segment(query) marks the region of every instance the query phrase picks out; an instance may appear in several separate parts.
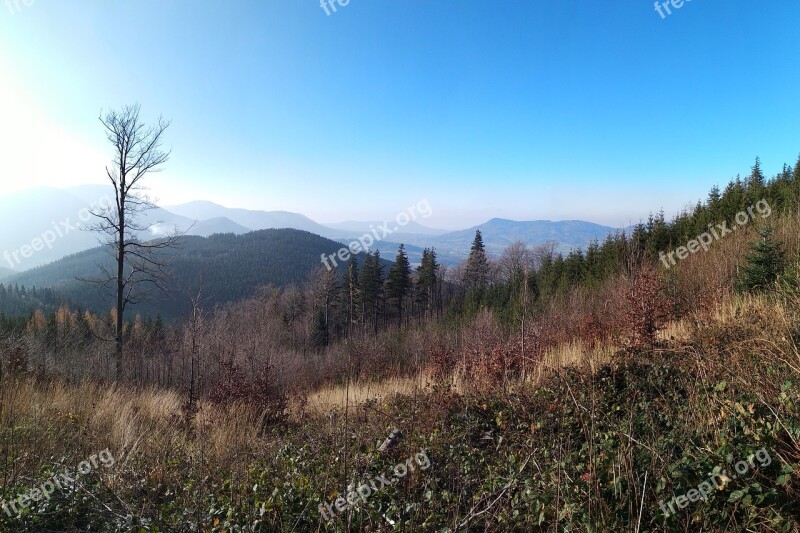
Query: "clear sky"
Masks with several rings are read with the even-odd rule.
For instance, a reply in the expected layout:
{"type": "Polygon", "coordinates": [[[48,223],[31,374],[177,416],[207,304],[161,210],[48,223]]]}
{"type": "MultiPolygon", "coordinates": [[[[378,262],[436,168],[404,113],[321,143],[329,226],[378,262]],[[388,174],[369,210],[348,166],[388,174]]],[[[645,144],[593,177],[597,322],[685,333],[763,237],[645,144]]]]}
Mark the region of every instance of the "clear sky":
{"type": "Polygon", "coordinates": [[[354,0],[327,15],[316,0],[204,1],[19,0],[19,11],[11,0],[0,6],[0,196],[28,187],[100,182],[110,153],[97,118],[101,110],[139,101],[147,118],[162,114],[173,122],[166,139],[174,154],[165,171],[149,180],[154,193],[165,204],[206,198],[229,206],[301,212],[321,222],[391,217],[425,197],[435,213],[425,224],[445,228],[465,227],[495,217],[519,219],[583,219],[616,226],[636,221],[663,206],[668,215],[706,195],[709,188],[747,171],[758,154],[770,176],[795,160],[800,149],[800,3],[796,0],[744,1],[692,0],[662,19],[650,0],[595,1],[583,0],[542,1],[354,0]]]}

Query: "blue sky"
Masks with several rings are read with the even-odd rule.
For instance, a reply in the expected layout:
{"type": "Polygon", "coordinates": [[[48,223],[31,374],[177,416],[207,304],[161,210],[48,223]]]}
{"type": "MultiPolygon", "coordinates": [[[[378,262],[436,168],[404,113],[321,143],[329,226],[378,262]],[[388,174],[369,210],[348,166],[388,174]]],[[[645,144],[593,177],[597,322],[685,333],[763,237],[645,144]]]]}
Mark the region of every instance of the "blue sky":
{"type": "Polygon", "coordinates": [[[794,0],[764,2],[693,0],[662,20],[650,0],[607,2],[580,0],[539,1],[355,0],[327,16],[316,0],[206,1],[79,1],[19,0],[19,12],[12,4],[0,7],[0,196],[27,187],[103,182],[103,165],[110,154],[97,119],[100,110],[139,101],[146,117],[164,116],[173,122],[166,138],[174,153],[165,171],[149,179],[154,194],[167,204],[205,198],[228,206],[299,211],[321,222],[392,217],[425,197],[435,213],[425,224],[445,228],[465,227],[495,217],[518,219],[583,219],[616,226],[634,222],[663,207],[668,215],[706,195],[709,188],[747,171],[758,154],[770,176],[800,153],[800,38],[800,4],[794,0]]]}

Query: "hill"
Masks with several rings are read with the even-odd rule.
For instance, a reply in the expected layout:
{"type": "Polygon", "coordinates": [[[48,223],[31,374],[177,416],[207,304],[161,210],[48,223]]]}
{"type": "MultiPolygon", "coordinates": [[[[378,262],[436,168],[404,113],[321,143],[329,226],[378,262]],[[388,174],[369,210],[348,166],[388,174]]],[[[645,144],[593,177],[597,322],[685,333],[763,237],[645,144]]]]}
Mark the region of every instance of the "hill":
{"type": "Polygon", "coordinates": [[[193,220],[204,220],[218,218],[226,218],[250,230],[274,229],[289,228],[302,230],[325,236],[342,236],[341,232],[333,231],[303,215],[284,211],[265,211],[230,208],[208,201],[194,201],[185,204],[166,206],[167,210],[193,220]]]}
{"type": "MultiPolygon", "coordinates": [[[[321,267],[320,254],[333,254],[342,247],[339,243],[304,231],[289,229],[269,229],[240,235],[228,234],[216,234],[209,237],[187,236],[180,238],[178,247],[165,251],[164,260],[169,264],[173,276],[169,283],[170,295],[166,300],[139,305],[134,311],[154,314],[158,312],[170,317],[180,316],[187,310],[188,297],[196,295],[202,284],[204,296],[208,306],[220,305],[250,296],[261,286],[272,285],[279,287],[303,283],[313,269],[321,267]]],[[[98,264],[111,269],[114,261],[106,248],[97,247],[11,277],[6,282],[32,287],[55,289],[67,300],[79,306],[97,310],[106,310],[112,307],[112,299],[78,279],[95,278],[98,274],[98,264]]]]}

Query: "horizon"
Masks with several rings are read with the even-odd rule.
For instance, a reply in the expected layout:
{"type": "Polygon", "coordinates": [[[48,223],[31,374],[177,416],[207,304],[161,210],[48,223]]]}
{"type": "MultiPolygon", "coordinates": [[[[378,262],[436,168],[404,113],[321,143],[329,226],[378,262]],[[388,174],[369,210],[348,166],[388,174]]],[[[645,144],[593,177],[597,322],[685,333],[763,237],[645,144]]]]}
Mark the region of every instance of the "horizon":
{"type": "MultiPolygon", "coordinates": [[[[206,199],[197,199],[168,204],[160,201],[156,198],[153,206],[169,211],[171,209],[192,204],[206,204],[233,210],[244,210],[254,212],[280,213],[280,212],[305,216],[314,222],[324,226],[339,225],[350,223],[370,223],[381,222],[392,219],[396,214],[382,218],[368,219],[350,219],[330,221],[317,220],[306,213],[290,211],[280,209],[270,210],[254,208],[247,208],[234,205],[230,205],[206,199]]],[[[574,222],[581,222],[593,224],[619,230],[628,228],[644,221],[643,219],[623,225],[615,226],[591,220],[575,218],[553,219],[516,219],[500,216],[491,216],[479,222],[468,226],[459,226],[451,228],[441,227],[428,224],[425,218],[421,220],[413,219],[408,224],[414,224],[430,229],[448,232],[453,232],[473,229],[493,221],[498,220],[520,223],[544,222],[549,223],[574,222]]],[[[83,183],[65,187],[47,186],[27,188],[7,194],[0,194],[0,200],[38,191],[49,190],[68,192],[72,189],[83,186],[102,187],[106,184],[83,183]]],[[[113,190],[109,184],[109,190],[113,190]]]]}
{"type": "Polygon", "coordinates": [[[36,0],[0,8],[0,65],[7,79],[1,87],[0,166],[4,195],[30,187],[102,183],[110,153],[97,117],[101,111],[138,101],[146,120],[162,115],[173,123],[166,133],[166,146],[174,150],[163,172],[149,178],[150,190],[167,206],[207,198],[245,209],[301,213],[318,221],[382,219],[425,197],[435,206],[429,226],[448,230],[475,226],[495,217],[516,220],[583,220],[623,228],[663,209],[668,219],[749,169],[759,155],[766,175],[773,177],[800,147],[791,133],[800,105],[792,96],[798,88],[791,25],[776,26],[771,22],[800,14],[800,6],[786,2],[745,10],[720,10],[698,1],[660,15],[648,1],[639,6],[580,4],[575,0],[558,4],[448,6],[406,2],[382,6],[353,1],[328,14],[318,3],[244,2],[238,7],[202,3],[190,10],[147,0],[136,7],[88,2],[80,9],[36,0]],[[119,48],[142,27],[150,27],[153,39],[134,49],[119,48]],[[101,22],[125,18],[129,24],[111,28],[101,22]],[[780,83],[769,83],[770,73],[780,73],[780,83]]]}

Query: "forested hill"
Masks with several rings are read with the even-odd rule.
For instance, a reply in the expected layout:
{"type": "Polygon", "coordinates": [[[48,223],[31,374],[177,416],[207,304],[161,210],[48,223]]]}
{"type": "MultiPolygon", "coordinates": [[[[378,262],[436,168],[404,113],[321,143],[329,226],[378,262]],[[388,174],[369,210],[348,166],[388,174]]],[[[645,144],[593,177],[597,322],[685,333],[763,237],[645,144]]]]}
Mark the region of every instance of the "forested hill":
{"type": "MultiPolygon", "coordinates": [[[[251,297],[259,287],[271,284],[282,287],[305,282],[313,268],[322,267],[321,254],[332,254],[342,248],[343,244],[304,231],[289,229],[268,229],[240,235],[220,234],[204,237],[188,236],[181,238],[178,247],[163,252],[163,258],[170,266],[172,277],[168,284],[170,295],[165,299],[138,306],[133,311],[149,314],[159,312],[168,317],[182,316],[187,308],[189,297],[196,295],[202,283],[202,292],[206,307],[251,297]]],[[[106,248],[94,248],[12,277],[4,282],[8,285],[55,289],[70,304],[103,312],[113,308],[113,297],[78,279],[98,278],[101,265],[113,272],[113,255],[106,248]]]]}

